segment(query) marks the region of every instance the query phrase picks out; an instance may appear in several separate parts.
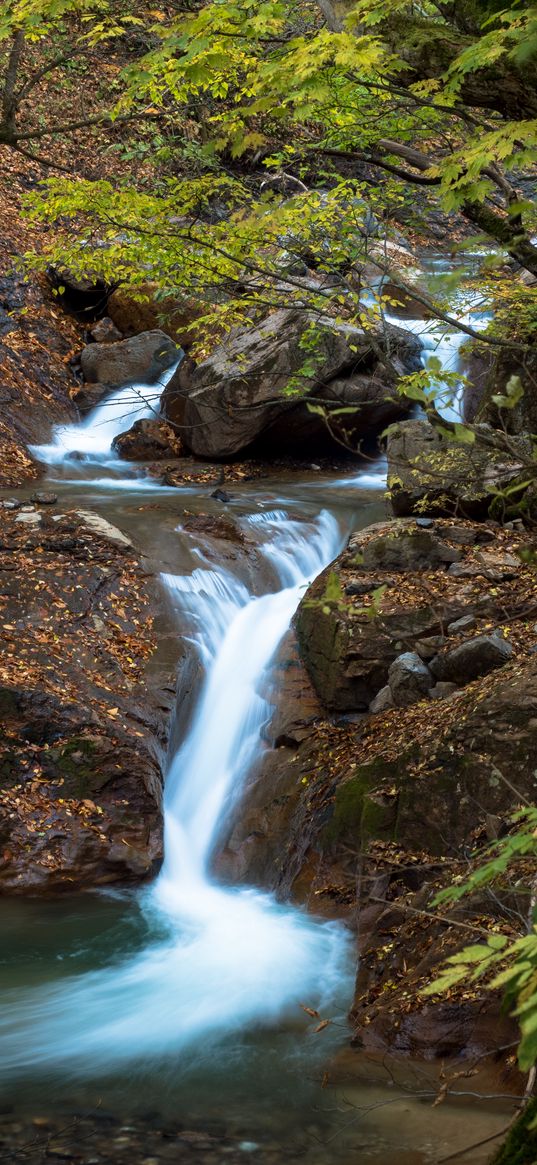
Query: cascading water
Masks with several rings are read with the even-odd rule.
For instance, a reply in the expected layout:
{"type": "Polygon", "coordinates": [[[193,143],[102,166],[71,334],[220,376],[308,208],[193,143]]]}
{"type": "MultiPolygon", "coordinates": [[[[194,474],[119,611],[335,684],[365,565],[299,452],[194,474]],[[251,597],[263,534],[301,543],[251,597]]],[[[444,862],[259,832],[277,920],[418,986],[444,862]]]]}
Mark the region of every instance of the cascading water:
{"type": "Polygon", "coordinates": [[[336,555],[343,539],[336,519],[324,511],[313,526],[268,515],[272,538],[265,550],[282,589],[253,598],[244,585],[225,570],[196,569],[189,577],[163,576],[176,606],[191,621],[192,635],[206,670],[194,723],[171,763],[165,797],[165,861],[161,875],[141,903],[146,914],[157,917],[166,934],[133,959],[35,992],[13,993],[0,1015],[4,1071],[51,1066],[90,1076],[124,1063],[181,1053],[191,1060],[196,1050],[246,1028],[297,1014],[303,997],[323,1006],[340,999],[347,972],[348,939],[338,924],[317,922],[299,911],[278,905],[269,895],[252,890],[233,890],[215,884],[210,873],[211,851],[221,820],[261,747],[261,731],[271,711],[262,691],[271,659],[308,581],[336,555]]]}
{"type": "Polygon", "coordinates": [[[106,464],[117,459],[112,448],[113,439],[139,420],[158,417],[160,395],[177,368],[176,364],[161,374],[157,384],[132,383],[115,390],[80,423],[55,426],[52,442],[46,445],[35,446],[31,448],[40,461],[50,465],[59,465],[77,453],[88,459],[106,464]]]}

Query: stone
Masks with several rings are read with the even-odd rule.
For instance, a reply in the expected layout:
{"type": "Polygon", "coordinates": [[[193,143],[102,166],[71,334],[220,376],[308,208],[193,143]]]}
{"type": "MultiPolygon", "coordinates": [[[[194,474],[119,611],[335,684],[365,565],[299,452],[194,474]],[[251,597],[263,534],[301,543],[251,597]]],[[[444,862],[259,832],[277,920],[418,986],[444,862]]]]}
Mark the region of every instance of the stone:
{"type": "Polygon", "coordinates": [[[511,643],[497,634],[478,636],[464,642],[454,649],[437,656],[431,663],[431,671],[438,680],[465,684],[502,666],[512,658],[513,650],[511,643]]]}
{"type": "MultiPolygon", "coordinates": [[[[109,395],[114,391],[110,385],[97,382],[93,384],[87,383],[81,384],[73,394],[73,399],[81,414],[85,414],[95,408],[109,395]]],[[[70,456],[71,458],[75,455],[71,452],[70,456]]]]}
{"type": "Polygon", "coordinates": [[[36,491],[31,497],[32,503],[40,505],[52,505],[56,503],[58,499],[58,495],[56,493],[45,491],[36,491]]]}
{"type": "Polygon", "coordinates": [[[389,669],[389,687],[394,705],[401,707],[408,706],[422,699],[429,691],[433,685],[433,680],[430,670],[417,653],[413,652],[405,652],[392,663],[389,669]]]}
{"type": "Polygon", "coordinates": [[[41,521],[41,515],[34,510],[30,511],[26,510],[19,513],[16,518],[17,523],[23,523],[32,526],[40,525],[41,521]]]}
{"type": "Polygon", "coordinates": [[[472,614],[468,614],[453,622],[448,625],[447,630],[449,635],[458,635],[470,630],[476,626],[476,617],[472,614]]]}
{"type": "Polygon", "coordinates": [[[142,419],[135,422],[131,429],[118,435],[113,441],[112,448],[123,459],[132,461],[157,460],[181,456],[184,451],[182,443],[180,438],[171,425],[163,421],[147,419],[142,419]]]}
{"type": "MultiPolygon", "coordinates": [[[[531,455],[531,440],[518,435],[509,439],[510,451],[503,453],[477,441],[471,446],[444,438],[427,420],[406,420],[390,426],[387,438],[388,486],[393,512],[399,516],[410,515],[427,507],[434,516],[450,516],[454,514],[471,518],[485,517],[500,491],[519,480],[524,481],[524,464],[531,455]]],[[[483,425],[483,435],[488,438],[493,431],[483,425]]],[[[521,485],[521,496],[525,491],[521,485]]]]}
{"type": "Polygon", "coordinates": [[[108,300],[108,312],[111,320],[121,335],[128,337],[157,329],[161,330],[183,349],[188,349],[196,337],[194,325],[197,319],[206,311],[207,305],[197,303],[193,300],[172,296],[162,299],[157,299],[157,288],[148,282],[134,290],[124,286],[119,287],[113,291],[108,300]]]}
{"type": "Polygon", "coordinates": [[[414,648],[418,655],[424,660],[429,661],[434,658],[445,644],[445,638],[440,635],[415,640],[414,648]]]}
{"type": "Polygon", "coordinates": [[[109,343],[116,342],[123,339],[123,334],[116,326],[110,317],[105,316],[96,322],[90,330],[91,336],[95,342],[104,343],[109,343]]]}
{"type": "Polygon", "coordinates": [[[6,510],[11,511],[19,509],[22,505],[22,502],[17,499],[9,499],[2,502],[2,507],[6,510]]]}
{"type": "Polygon", "coordinates": [[[89,383],[100,383],[115,387],[133,383],[151,384],[157,382],[164,372],[172,367],[180,359],[181,351],[173,341],[161,330],[152,330],[115,343],[93,343],[83,349],[80,359],[83,375],[89,383]]]}
{"type": "Polygon", "coordinates": [[[386,579],[370,579],[363,580],[354,579],[345,586],[345,594],[352,597],[367,594],[377,589],[386,582],[386,579]]]}
{"type": "MultiPolygon", "coordinates": [[[[333,421],[350,440],[405,414],[408,408],[397,392],[394,380],[381,366],[367,333],[348,323],[291,309],[281,310],[248,327],[237,328],[199,365],[190,360],[183,363],[168,383],[162,398],[163,415],[180,427],[185,443],[194,454],[206,457],[228,457],[263,438],[263,450],[279,452],[303,447],[311,455],[315,442],[334,448],[324,418],[310,411],[305,402],[284,395],[294,378],[301,393],[307,392],[335,407],[350,407],[353,412],[333,421]],[[306,329],[314,324],[318,338],[312,372],[303,377],[304,354],[303,339],[306,329]]],[[[387,324],[377,337],[380,348],[389,344],[392,366],[399,374],[419,367],[420,341],[400,329],[387,324]]]]}
{"type": "Polygon", "coordinates": [[[441,540],[427,530],[408,530],[394,531],[370,540],[364,545],[362,553],[364,569],[378,568],[401,571],[432,568],[441,565],[458,562],[462,553],[441,540]]]}
{"type": "Polygon", "coordinates": [[[394,707],[394,701],[391,690],[389,685],[385,685],[377,694],[371,702],[369,706],[369,712],[374,714],[383,712],[394,707]]]}
{"type": "Polygon", "coordinates": [[[448,698],[456,692],[460,690],[456,683],[444,681],[436,683],[429,691],[429,698],[433,700],[440,700],[448,698]]]}
{"type": "Polygon", "coordinates": [[[473,545],[478,537],[479,531],[474,528],[463,526],[451,526],[449,530],[449,539],[461,545],[473,545]]]}
{"type": "Polygon", "coordinates": [[[416,520],[416,526],[420,528],[428,529],[434,527],[434,519],[431,518],[419,517],[416,520]]]}
{"type": "Polygon", "coordinates": [[[218,488],[212,492],[210,496],[212,498],[220,501],[226,504],[232,500],[232,496],[225,490],[221,488],[218,488]]]}

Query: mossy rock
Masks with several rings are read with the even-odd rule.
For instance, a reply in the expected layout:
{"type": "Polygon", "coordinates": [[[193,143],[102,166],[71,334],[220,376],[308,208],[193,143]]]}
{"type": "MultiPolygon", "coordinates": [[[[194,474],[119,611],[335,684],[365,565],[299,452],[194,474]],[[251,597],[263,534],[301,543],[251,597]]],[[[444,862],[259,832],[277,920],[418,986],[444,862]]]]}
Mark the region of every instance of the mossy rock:
{"type": "Polygon", "coordinates": [[[61,792],[63,796],[79,799],[97,794],[110,780],[110,773],[102,770],[100,764],[100,754],[94,742],[84,737],[74,737],[66,744],[47,752],[46,761],[51,779],[61,781],[61,792]]]}
{"type": "Polygon", "coordinates": [[[370,763],[359,766],[351,778],[340,785],[336,793],[332,816],[324,830],[323,841],[328,848],[344,841],[359,848],[370,839],[392,840],[395,836],[397,820],[397,801],[395,796],[382,792],[382,786],[393,781],[394,765],[380,758],[370,763]]]}

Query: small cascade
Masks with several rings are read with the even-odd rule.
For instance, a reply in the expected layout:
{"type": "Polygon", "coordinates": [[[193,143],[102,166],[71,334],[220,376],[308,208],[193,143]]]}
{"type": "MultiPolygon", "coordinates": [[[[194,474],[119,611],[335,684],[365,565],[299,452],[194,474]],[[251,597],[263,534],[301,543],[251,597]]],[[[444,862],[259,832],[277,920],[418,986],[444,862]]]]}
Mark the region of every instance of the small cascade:
{"type": "Polygon", "coordinates": [[[112,448],[114,438],[131,427],[136,421],[151,418],[158,419],[160,395],[177,368],[177,364],[163,373],[156,384],[133,383],[112,391],[101,404],[91,411],[82,422],[55,426],[52,441],[48,444],[30,447],[34,456],[47,465],[56,466],[70,460],[88,460],[106,465],[119,461],[112,448]]]}

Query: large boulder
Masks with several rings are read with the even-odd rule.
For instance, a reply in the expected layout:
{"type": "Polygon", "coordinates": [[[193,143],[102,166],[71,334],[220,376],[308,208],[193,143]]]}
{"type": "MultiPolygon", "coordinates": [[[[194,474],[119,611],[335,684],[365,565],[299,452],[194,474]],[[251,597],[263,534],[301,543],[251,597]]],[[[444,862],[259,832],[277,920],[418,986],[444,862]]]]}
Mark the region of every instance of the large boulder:
{"type": "MultiPolygon", "coordinates": [[[[509,451],[504,452],[494,447],[494,431],[483,425],[482,438],[471,444],[461,443],[443,436],[426,420],[407,420],[391,426],[387,436],[388,482],[391,504],[395,514],[401,516],[426,512],[440,515],[459,514],[469,517],[484,517],[501,504],[500,492],[521,481],[520,496],[524,494],[526,476],[523,465],[532,454],[530,438],[509,437],[509,451]]],[[[516,494],[511,494],[508,504],[515,501],[516,494]]]]}
{"type": "Polygon", "coordinates": [[[187,349],[195,339],[193,325],[203,312],[203,306],[190,299],[176,297],[157,298],[155,286],[149,283],[141,286],[135,290],[122,286],[113,291],[108,300],[107,308],[109,317],[125,337],[135,336],[142,332],[160,329],[176,343],[187,349]]]}
{"type": "Polygon", "coordinates": [[[245,448],[261,436],[278,450],[284,437],[294,445],[327,436],[326,419],[310,411],[300,396],[309,396],[330,411],[341,407],[353,410],[333,419],[339,434],[345,434],[350,442],[406,413],[408,407],[397,392],[393,377],[419,367],[420,340],[393,326],[372,340],[366,333],[348,323],[293,310],[281,310],[250,327],[237,329],[199,365],[185,361],[170,381],[163,395],[163,414],[180,428],[183,439],[194,454],[209,457],[228,457],[245,448]],[[384,367],[378,349],[389,357],[390,372],[384,367]],[[315,331],[315,346],[310,346],[315,331]]]}
{"type": "Polygon", "coordinates": [[[120,434],[114,439],[112,447],[122,459],[134,461],[169,459],[180,456],[184,452],[181,440],[171,426],[165,422],[154,420],[142,419],[135,422],[131,429],[120,434]]]}
{"type": "Polygon", "coordinates": [[[93,343],[84,348],[80,356],[82,370],[85,380],[91,383],[100,383],[115,387],[135,382],[147,384],[155,383],[165,371],[171,368],[179,360],[180,350],[175,343],[161,330],[152,330],[115,343],[93,343]]]}

